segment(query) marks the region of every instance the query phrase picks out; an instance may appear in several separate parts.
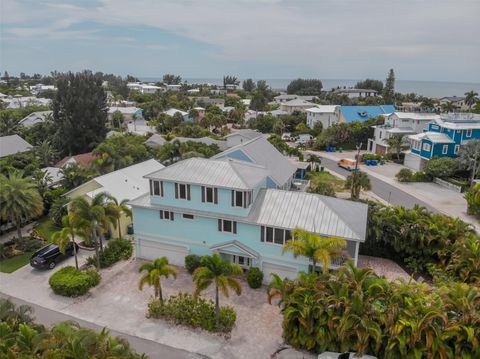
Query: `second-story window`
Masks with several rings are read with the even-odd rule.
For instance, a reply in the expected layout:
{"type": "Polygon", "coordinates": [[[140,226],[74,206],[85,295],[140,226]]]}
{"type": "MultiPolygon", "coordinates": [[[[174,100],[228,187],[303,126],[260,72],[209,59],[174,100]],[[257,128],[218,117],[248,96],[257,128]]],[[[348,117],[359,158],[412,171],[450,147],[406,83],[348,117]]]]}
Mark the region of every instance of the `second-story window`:
{"type": "Polygon", "coordinates": [[[260,237],[261,242],[274,243],[272,244],[284,245],[288,241],[292,239],[292,235],[290,230],[264,226],[261,226],[261,239],[260,237]]]}
{"type": "Polygon", "coordinates": [[[468,129],[466,132],[466,137],[471,137],[472,135],[472,129],[468,129]]]}
{"type": "Polygon", "coordinates": [[[232,190],[232,206],[235,207],[240,207],[247,208],[252,202],[252,191],[242,191],[232,190]]]}
{"type": "Polygon", "coordinates": [[[182,199],[189,200],[191,199],[190,190],[190,185],[188,184],[175,183],[175,198],[178,199],[182,199]]]}
{"type": "Polygon", "coordinates": [[[168,211],[160,210],[160,219],[174,221],[174,212],[168,211]]]}
{"type": "Polygon", "coordinates": [[[218,189],[213,187],[210,187],[202,186],[202,202],[207,203],[211,203],[218,204],[218,189]]]}
{"type": "Polygon", "coordinates": [[[153,197],[153,195],[158,196],[162,196],[162,198],[164,194],[163,187],[163,181],[150,180],[150,193],[153,197]]]}
{"type": "Polygon", "coordinates": [[[236,234],[237,232],[237,222],[235,221],[228,220],[218,219],[218,230],[221,232],[226,232],[236,234]]]}

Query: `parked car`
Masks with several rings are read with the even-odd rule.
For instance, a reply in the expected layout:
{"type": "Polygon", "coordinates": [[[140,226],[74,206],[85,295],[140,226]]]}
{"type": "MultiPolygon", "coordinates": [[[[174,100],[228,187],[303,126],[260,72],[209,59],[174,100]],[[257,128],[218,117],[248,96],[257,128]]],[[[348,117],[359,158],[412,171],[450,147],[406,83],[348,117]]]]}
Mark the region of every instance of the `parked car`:
{"type": "MultiPolygon", "coordinates": [[[[65,250],[65,253],[61,253],[58,245],[54,244],[50,244],[42,248],[37,251],[31,256],[30,263],[32,267],[39,269],[53,269],[57,263],[65,259],[66,258],[74,255],[73,246],[72,242],[69,242],[65,250]]],[[[77,253],[79,249],[78,244],[75,243],[77,253]]]]}
{"type": "Polygon", "coordinates": [[[325,352],[320,354],[319,354],[317,359],[377,359],[376,357],[368,355],[358,356],[354,353],[350,352],[343,353],[333,352],[325,352]]]}
{"type": "Polygon", "coordinates": [[[345,159],[341,159],[337,164],[338,166],[348,170],[350,171],[355,170],[356,166],[356,160],[352,159],[344,158],[345,159]]]}

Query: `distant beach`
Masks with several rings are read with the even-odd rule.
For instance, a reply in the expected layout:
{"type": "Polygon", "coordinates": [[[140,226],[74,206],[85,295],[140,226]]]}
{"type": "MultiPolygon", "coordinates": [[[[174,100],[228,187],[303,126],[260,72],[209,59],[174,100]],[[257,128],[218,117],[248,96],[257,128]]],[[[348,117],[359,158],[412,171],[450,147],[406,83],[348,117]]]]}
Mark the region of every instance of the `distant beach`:
{"type": "MultiPolygon", "coordinates": [[[[434,97],[438,98],[448,96],[462,96],[467,92],[473,90],[480,93],[480,83],[445,82],[425,81],[397,80],[395,84],[396,91],[402,93],[414,93],[428,97],[434,97]]],[[[360,80],[336,79],[321,79],[322,81],[324,90],[329,90],[338,87],[352,87],[360,80]]],[[[275,90],[284,91],[292,79],[266,79],[269,86],[275,90]]],[[[184,78],[190,84],[196,84],[207,83],[221,85],[223,79],[213,78],[184,78]]],[[[141,81],[152,82],[161,81],[161,78],[153,77],[140,78],[141,81]]]]}

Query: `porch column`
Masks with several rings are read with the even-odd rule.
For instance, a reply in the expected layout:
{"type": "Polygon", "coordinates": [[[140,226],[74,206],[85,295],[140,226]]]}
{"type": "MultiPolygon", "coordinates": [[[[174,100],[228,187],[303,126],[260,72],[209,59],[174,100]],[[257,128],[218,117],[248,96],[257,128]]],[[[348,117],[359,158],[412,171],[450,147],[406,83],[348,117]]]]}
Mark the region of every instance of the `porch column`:
{"type": "Polygon", "coordinates": [[[359,242],[356,242],[355,246],[355,250],[354,263],[355,267],[357,267],[358,260],[359,248],[359,242]]]}

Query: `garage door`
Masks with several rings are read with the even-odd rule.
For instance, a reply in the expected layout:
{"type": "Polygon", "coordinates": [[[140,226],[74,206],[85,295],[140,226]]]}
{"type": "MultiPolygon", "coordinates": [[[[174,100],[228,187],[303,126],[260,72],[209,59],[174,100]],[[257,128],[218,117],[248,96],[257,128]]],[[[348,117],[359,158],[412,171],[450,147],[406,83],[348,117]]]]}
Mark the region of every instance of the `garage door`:
{"type": "Polygon", "coordinates": [[[184,266],[184,260],[185,256],[189,254],[188,248],[182,246],[178,246],[159,242],[141,239],[137,239],[137,246],[136,257],[146,259],[153,260],[164,256],[168,258],[170,264],[181,266],[184,266]]]}
{"type": "Polygon", "coordinates": [[[297,270],[294,268],[266,262],[263,262],[263,266],[264,280],[265,284],[267,284],[271,282],[271,273],[273,273],[277,274],[280,278],[284,278],[295,279],[297,276],[297,270]]]}
{"type": "Polygon", "coordinates": [[[418,171],[419,170],[423,169],[424,164],[425,160],[424,161],[421,157],[410,153],[406,153],[404,161],[404,166],[418,171]]]}

